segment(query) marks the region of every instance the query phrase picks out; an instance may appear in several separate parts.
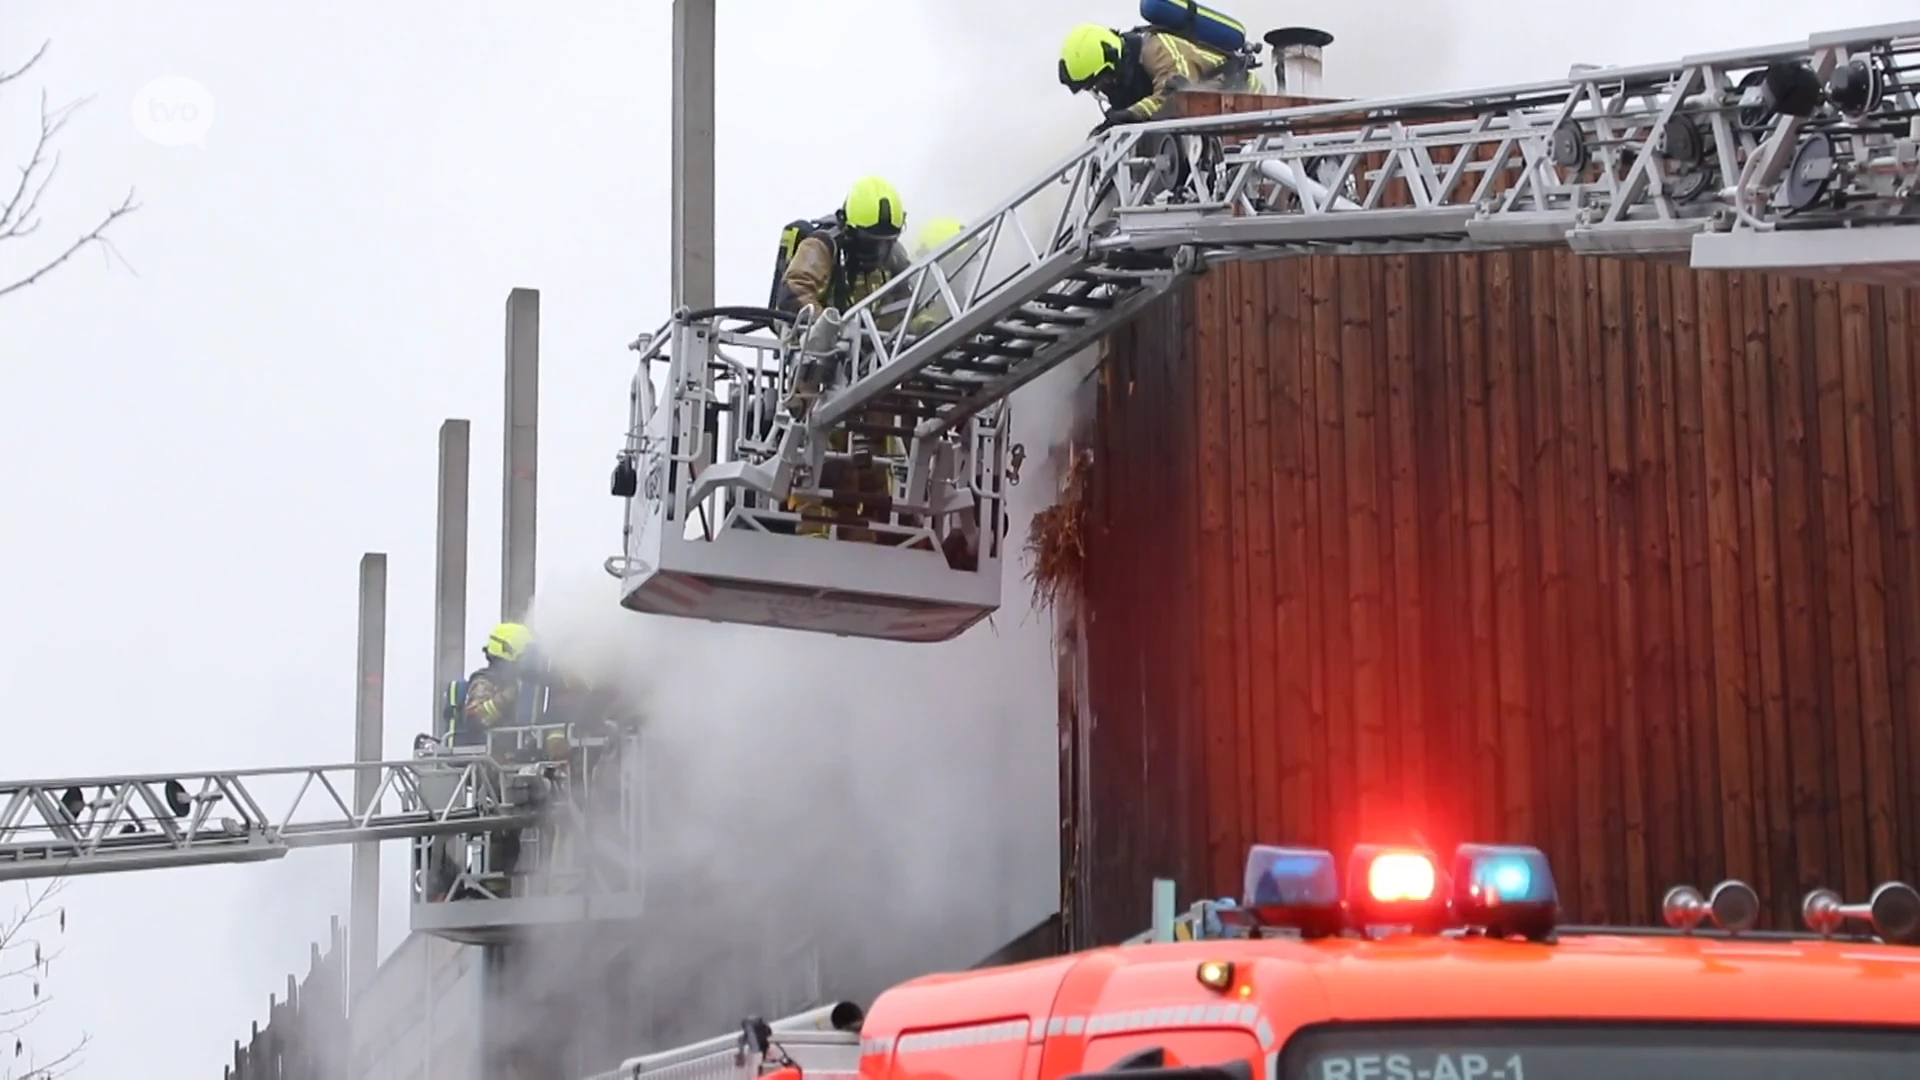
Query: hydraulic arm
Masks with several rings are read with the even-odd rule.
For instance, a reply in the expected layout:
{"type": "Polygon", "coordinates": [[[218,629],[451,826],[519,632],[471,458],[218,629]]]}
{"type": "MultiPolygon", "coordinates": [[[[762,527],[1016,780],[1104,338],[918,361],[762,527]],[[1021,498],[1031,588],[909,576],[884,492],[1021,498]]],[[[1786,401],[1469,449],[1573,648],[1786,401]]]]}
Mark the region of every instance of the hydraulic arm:
{"type": "Polygon", "coordinates": [[[903,640],[945,640],[997,608],[1005,484],[1017,482],[1019,449],[1008,444],[1011,393],[1093,345],[1188,276],[1220,262],[1313,253],[1358,254],[1566,246],[1583,253],[1687,259],[1697,268],[1766,270],[1867,280],[1920,281],[1920,22],[1821,34],[1794,44],[1689,57],[1673,63],[1582,70],[1548,83],[1121,126],[1090,142],[859,304],[802,320],[760,309],[686,310],[640,342],[632,422],[612,486],[629,504],[626,550],[607,563],[633,610],[903,640]],[[897,440],[894,450],[848,454],[849,437],[897,440]],[[654,403],[650,365],[668,364],[665,396],[654,403]],[[794,535],[841,542],[792,544],[794,535]]]}

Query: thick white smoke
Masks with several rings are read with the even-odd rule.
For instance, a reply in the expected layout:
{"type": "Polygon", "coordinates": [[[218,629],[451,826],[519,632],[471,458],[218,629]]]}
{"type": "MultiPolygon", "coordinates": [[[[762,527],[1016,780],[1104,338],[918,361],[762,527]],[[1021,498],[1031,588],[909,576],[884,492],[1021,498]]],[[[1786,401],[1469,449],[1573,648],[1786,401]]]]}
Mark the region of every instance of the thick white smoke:
{"type": "MultiPolygon", "coordinates": [[[[973,962],[1051,911],[1057,900],[1057,745],[1050,621],[1031,611],[1020,550],[1031,514],[1054,501],[1050,448],[1067,435],[1070,414],[1095,357],[1089,352],[1015,397],[1015,434],[1028,450],[1022,484],[1015,488],[1000,615],[954,643],[898,645],[632,615],[614,605],[608,580],[594,573],[544,582],[531,620],[560,659],[642,701],[648,718],[644,856],[650,907],[660,918],[628,942],[551,934],[525,949],[511,988],[528,1028],[517,1041],[572,1045],[568,1066],[603,1065],[625,1051],[724,1032],[744,1014],[799,1007],[808,997],[867,997],[900,977],[973,962]]],[[[919,58],[917,84],[939,88],[926,128],[901,134],[920,143],[919,164],[895,177],[913,216],[976,219],[1079,144],[1099,114],[1092,101],[1067,95],[1054,80],[1057,37],[1079,16],[1131,26],[1128,10],[1075,13],[1036,22],[1031,3],[991,0],[966,6],[928,5],[905,16],[896,48],[919,58]]],[[[1289,22],[1366,25],[1351,6],[1329,7],[1324,21],[1291,7],[1289,22]]],[[[1428,57],[1447,34],[1435,17],[1418,46],[1428,57]]],[[[1370,62],[1406,74],[1414,58],[1383,54],[1370,62]]],[[[1330,49],[1330,84],[1344,88],[1338,51],[1330,49]]],[[[1257,28],[1280,24],[1252,10],[1238,12],[1257,28]]],[[[1043,237],[1050,222],[1038,216],[1027,225],[1043,237]]]]}

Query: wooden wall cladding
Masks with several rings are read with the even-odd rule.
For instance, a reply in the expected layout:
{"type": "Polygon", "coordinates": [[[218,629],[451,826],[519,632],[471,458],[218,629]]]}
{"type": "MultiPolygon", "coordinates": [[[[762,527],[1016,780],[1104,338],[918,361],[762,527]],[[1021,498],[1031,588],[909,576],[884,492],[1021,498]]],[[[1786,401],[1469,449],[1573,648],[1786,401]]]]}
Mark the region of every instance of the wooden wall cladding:
{"type": "Polygon", "coordinates": [[[1545,252],[1301,259],[1222,267],[1168,298],[1110,340],[1093,431],[1083,594],[1065,629],[1073,671],[1063,672],[1063,866],[1069,939],[1078,947],[1145,929],[1148,879],[1175,876],[1185,897],[1237,894],[1244,850],[1255,841],[1345,846],[1362,839],[1537,843],[1552,858],[1571,919],[1653,922],[1665,886],[1741,877],[1762,891],[1774,926],[1790,925],[1804,890],[1825,884],[1858,901],[1882,879],[1920,880],[1920,437],[1915,425],[1920,294],[1545,252]]]}

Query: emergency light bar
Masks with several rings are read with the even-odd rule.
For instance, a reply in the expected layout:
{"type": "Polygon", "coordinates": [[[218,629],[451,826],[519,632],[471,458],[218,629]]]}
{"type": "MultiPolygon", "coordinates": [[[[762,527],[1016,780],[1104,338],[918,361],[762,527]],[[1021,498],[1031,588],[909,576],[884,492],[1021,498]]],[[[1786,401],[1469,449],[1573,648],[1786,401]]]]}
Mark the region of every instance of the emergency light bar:
{"type": "Polygon", "coordinates": [[[1256,845],[1248,853],[1241,907],[1220,913],[1222,920],[1249,927],[1294,929],[1307,939],[1349,932],[1365,934],[1391,926],[1430,934],[1451,928],[1474,929],[1496,937],[1523,936],[1537,941],[1551,937],[1558,915],[1557,887],[1544,854],[1536,847],[1460,844],[1445,872],[1430,851],[1410,846],[1360,844],[1348,855],[1344,890],[1333,854],[1321,849],[1256,845]]]}
{"type": "Polygon", "coordinates": [[[1443,882],[1439,868],[1426,852],[1416,849],[1360,844],[1355,847],[1346,864],[1348,880],[1346,902],[1349,928],[1363,933],[1376,926],[1406,926],[1418,933],[1437,933],[1446,927],[1450,892],[1443,882]]]}
{"type": "Polygon", "coordinates": [[[1536,941],[1551,938],[1558,916],[1557,887],[1544,853],[1533,847],[1462,844],[1456,850],[1453,866],[1454,883],[1453,914],[1458,923],[1483,930],[1487,935],[1496,937],[1523,936],[1536,941]]]}
{"type": "Polygon", "coordinates": [[[1341,892],[1334,856],[1326,850],[1256,845],[1250,849],[1244,877],[1244,895],[1240,911],[1253,925],[1296,928],[1306,939],[1337,935],[1345,926],[1341,892]]]}

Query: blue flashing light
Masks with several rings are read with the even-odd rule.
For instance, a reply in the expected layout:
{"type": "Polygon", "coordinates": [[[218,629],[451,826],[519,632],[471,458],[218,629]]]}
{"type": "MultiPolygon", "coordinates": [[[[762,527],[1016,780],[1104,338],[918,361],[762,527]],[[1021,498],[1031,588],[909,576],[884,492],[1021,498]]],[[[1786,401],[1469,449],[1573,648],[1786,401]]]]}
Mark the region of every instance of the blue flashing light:
{"type": "Polygon", "coordinates": [[[1544,853],[1537,848],[1522,846],[1463,844],[1455,852],[1453,910],[1456,921],[1463,925],[1482,928],[1497,936],[1519,934],[1535,940],[1545,940],[1551,935],[1558,913],[1557,887],[1544,853]]]}
{"type": "Polygon", "coordinates": [[[1456,851],[1454,860],[1455,906],[1470,909],[1493,908],[1518,905],[1527,906],[1557,905],[1557,888],[1544,853],[1533,847],[1462,844],[1456,851]]]}
{"type": "Polygon", "coordinates": [[[1337,909],[1342,899],[1334,856],[1326,850],[1257,845],[1250,849],[1244,878],[1243,907],[1259,909],[1337,909]]]}
{"type": "Polygon", "coordinates": [[[1523,856],[1497,856],[1474,864],[1472,886],[1477,892],[1496,899],[1503,897],[1525,897],[1530,895],[1532,874],[1530,865],[1523,856]]]}

